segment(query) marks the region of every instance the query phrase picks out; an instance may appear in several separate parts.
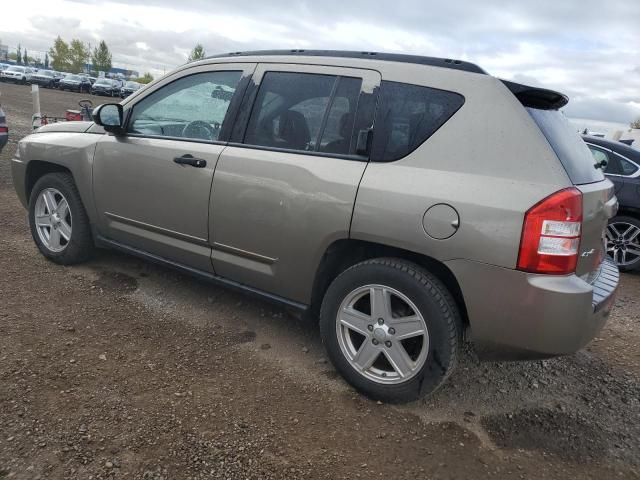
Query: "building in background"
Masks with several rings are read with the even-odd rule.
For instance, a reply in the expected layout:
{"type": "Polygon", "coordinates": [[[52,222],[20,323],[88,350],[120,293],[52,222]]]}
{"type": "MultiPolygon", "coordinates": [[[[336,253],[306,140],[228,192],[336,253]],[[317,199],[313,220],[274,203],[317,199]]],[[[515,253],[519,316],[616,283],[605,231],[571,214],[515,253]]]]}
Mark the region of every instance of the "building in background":
{"type": "Polygon", "coordinates": [[[0,61],[4,61],[8,60],[9,49],[7,45],[4,45],[0,43],[0,61]]]}

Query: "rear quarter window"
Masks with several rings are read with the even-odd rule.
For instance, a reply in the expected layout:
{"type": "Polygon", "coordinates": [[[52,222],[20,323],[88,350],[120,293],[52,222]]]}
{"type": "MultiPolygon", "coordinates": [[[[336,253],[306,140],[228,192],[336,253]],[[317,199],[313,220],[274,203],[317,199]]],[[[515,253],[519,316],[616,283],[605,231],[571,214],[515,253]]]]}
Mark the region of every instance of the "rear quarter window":
{"type": "Polygon", "coordinates": [[[597,182],[605,179],[604,175],[600,168],[595,167],[595,161],[593,156],[586,144],[570,124],[564,115],[559,110],[545,110],[533,108],[527,108],[527,110],[551,146],[564,168],[573,184],[577,185],[597,182]]]}
{"type": "Polygon", "coordinates": [[[375,131],[372,145],[371,160],[382,162],[394,161],[408,155],[423,143],[451,118],[454,113],[463,105],[465,100],[462,95],[452,92],[426,87],[397,82],[383,81],[381,85],[381,91],[379,103],[376,113],[374,127],[375,131]]]}

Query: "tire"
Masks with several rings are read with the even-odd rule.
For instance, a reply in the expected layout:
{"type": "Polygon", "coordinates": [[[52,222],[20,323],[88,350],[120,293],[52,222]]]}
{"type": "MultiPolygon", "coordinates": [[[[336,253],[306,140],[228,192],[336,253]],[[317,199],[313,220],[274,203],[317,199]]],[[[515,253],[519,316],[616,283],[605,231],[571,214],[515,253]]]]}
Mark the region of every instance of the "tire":
{"type": "Polygon", "coordinates": [[[393,403],[402,403],[416,400],[435,391],[452,373],[457,363],[459,346],[461,342],[462,324],[458,308],[450,292],[435,276],[416,264],[395,258],[379,258],[358,263],[341,273],[330,285],[323,299],[320,314],[320,328],[322,340],[333,365],[354,388],[372,399],[393,403]],[[422,337],[414,337],[409,340],[396,341],[399,335],[411,335],[412,326],[405,324],[405,333],[401,334],[403,320],[391,314],[386,322],[380,324],[371,300],[374,294],[356,292],[379,292],[389,300],[390,309],[403,308],[406,320],[420,318],[411,322],[422,325],[427,333],[422,337]],[[352,312],[355,307],[358,321],[372,322],[358,331],[345,327],[337,315],[346,308],[352,312]],[[407,369],[408,374],[401,376],[391,362],[392,348],[408,355],[412,369],[407,369]],[[371,353],[371,365],[365,369],[357,369],[355,359],[366,351],[370,352],[376,349],[381,353],[371,353]],[[409,353],[413,345],[406,345],[405,341],[421,343],[421,347],[409,353]],[[352,308],[348,302],[355,293],[357,300],[352,308]],[[358,346],[356,336],[364,338],[358,346]]]}
{"type": "MultiPolygon", "coordinates": [[[[29,202],[29,223],[32,236],[40,252],[48,259],[58,264],[67,265],[80,263],[88,259],[92,254],[94,247],[91,231],[90,222],[71,174],[65,173],[51,173],[43,176],[37,181],[32,190],[29,202]],[[40,194],[45,191],[56,192],[66,199],[70,214],[64,222],[70,227],[70,237],[67,241],[62,234],[63,230],[60,225],[57,229],[61,244],[59,249],[47,245],[41,236],[40,229],[36,224],[36,210],[41,208],[42,204],[49,205],[43,200],[39,201],[40,194]]],[[[53,216],[49,214],[49,223],[54,224],[53,216]]],[[[40,218],[46,217],[47,207],[40,218]]],[[[44,227],[50,232],[55,227],[44,227]]],[[[60,196],[57,200],[59,206],[61,205],[60,196]]]]}
{"type": "Polygon", "coordinates": [[[626,272],[636,271],[640,270],[640,219],[634,217],[623,215],[615,217],[609,221],[607,228],[607,252],[617,265],[620,270],[626,272]],[[637,256],[633,252],[638,252],[637,256]]]}

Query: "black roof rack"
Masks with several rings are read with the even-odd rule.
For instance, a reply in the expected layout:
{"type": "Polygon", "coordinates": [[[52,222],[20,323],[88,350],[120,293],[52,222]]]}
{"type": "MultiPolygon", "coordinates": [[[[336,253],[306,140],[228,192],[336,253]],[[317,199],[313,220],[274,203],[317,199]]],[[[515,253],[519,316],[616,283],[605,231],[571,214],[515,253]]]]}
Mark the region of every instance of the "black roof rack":
{"type": "Polygon", "coordinates": [[[460,60],[405,54],[398,54],[358,51],[320,50],[291,49],[289,50],[272,50],[240,51],[206,57],[209,59],[244,56],[311,56],[326,57],[349,58],[372,59],[387,61],[417,64],[447,68],[463,71],[481,74],[487,74],[483,69],[472,63],[460,60]]]}

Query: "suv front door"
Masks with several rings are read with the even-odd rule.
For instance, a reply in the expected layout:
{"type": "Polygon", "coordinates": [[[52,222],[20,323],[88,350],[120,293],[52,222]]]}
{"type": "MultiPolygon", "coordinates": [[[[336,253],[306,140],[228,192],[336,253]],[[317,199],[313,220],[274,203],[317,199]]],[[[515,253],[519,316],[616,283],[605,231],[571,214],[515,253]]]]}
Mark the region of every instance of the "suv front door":
{"type": "Polygon", "coordinates": [[[177,73],[141,97],[136,97],[134,105],[125,107],[126,135],[106,135],[97,143],[93,169],[95,203],[98,215],[98,227],[101,234],[109,239],[208,273],[212,271],[208,229],[210,193],[213,175],[220,154],[228,138],[228,128],[231,124],[249,77],[256,64],[227,64],[203,66],[177,73]]]}
{"type": "Polygon", "coordinates": [[[220,156],[214,179],[211,200],[211,217],[212,259],[216,274],[246,285],[301,303],[309,303],[315,271],[324,252],[332,242],[348,237],[353,206],[358,186],[367,164],[367,132],[371,131],[380,76],[378,72],[358,69],[290,64],[259,64],[247,92],[229,145],[220,156]]]}

